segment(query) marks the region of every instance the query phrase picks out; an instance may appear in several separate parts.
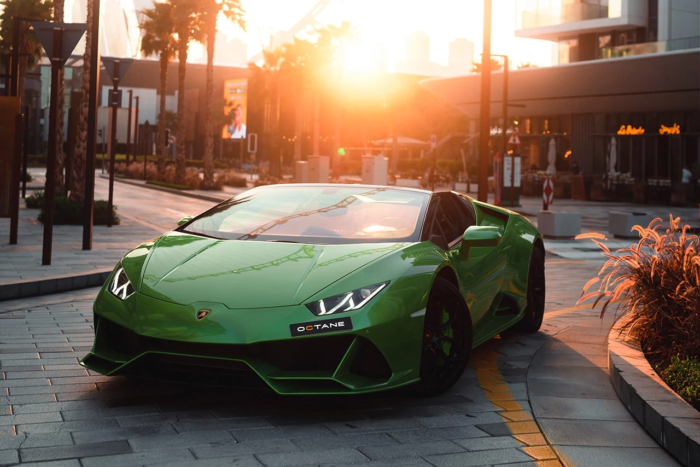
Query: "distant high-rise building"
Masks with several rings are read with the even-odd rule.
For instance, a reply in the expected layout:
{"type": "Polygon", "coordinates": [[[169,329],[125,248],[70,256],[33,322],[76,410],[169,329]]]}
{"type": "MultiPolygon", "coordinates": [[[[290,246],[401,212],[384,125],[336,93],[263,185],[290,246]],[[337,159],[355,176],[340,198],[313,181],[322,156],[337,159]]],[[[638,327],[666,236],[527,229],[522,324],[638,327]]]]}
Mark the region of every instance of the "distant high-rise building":
{"type": "Polygon", "coordinates": [[[464,38],[457,38],[449,44],[448,74],[453,75],[466,74],[471,72],[472,64],[474,60],[474,43],[464,38]]]}
{"type": "Polygon", "coordinates": [[[440,76],[444,74],[444,67],[436,63],[430,61],[430,37],[422,31],[417,31],[406,37],[406,47],[405,58],[396,63],[395,71],[399,73],[413,74],[427,76],[440,76]]]}
{"type": "Polygon", "coordinates": [[[406,42],[406,50],[405,54],[406,60],[418,62],[429,62],[430,58],[430,37],[425,33],[421,31],[416,31],[407,37],[406,42]]]}
{"type": "Polygon", "coordinates": [[[247,62],[247,45],[241,40],[236,38],[229,40],[225,33],[219,31],[216,36],[215,44],[214,63],[222,65],[231,65],[244,66],[247,62]]]}

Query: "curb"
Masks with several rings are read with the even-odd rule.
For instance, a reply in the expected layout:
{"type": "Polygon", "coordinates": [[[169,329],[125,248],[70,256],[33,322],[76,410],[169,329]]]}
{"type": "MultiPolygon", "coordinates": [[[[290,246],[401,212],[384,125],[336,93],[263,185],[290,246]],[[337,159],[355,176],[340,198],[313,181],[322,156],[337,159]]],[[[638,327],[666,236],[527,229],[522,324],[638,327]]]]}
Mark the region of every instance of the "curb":
{"type": "Polygon", "coordinates": [[[614,327],[608,336],[609,372],[612,383],[621,400],[633,416],[655,440],[685,466],[700,466],[700,413],[681,398],[666,385],[651,367],[642,351],[637,344],[625,340],[625,335],[620,335],[619,330],[614,327]]]}
{"type": "MultiPolygon", "coordinates": [[[[220,203],[230,198],[231,197],[218,197],[205,195],[194,193],[189,193],[184,190],[179,190],[171,188],[163,187],[156,185],[151,185],[132,180],[118,178],[114,177],[115,182],[123,183],[139,187],[168,193],[191,198],[219,203],[220,203]]],[[[105,179],[109,179],[109,175],[100,175],[101,178],[105,179]]]]}
{"type": "Polygon", "coordinates": [[[7,283],[0,284],[0,301],[19,299],[70,291],[91,287],[102,286],[112,272],[113,268],[107,269],[100,269],[78,274],[68,274],[23,280],[7,283]]]}

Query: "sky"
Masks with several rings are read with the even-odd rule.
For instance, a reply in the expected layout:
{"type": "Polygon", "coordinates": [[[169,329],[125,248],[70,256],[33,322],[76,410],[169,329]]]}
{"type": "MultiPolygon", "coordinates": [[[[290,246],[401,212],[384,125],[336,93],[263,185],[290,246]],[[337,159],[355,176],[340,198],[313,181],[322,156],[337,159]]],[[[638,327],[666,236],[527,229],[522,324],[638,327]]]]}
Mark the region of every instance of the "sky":
{"type": "MultiPolygon", "coordinates": [[[[423,31],[431,37],[431,60],[447,66],[449,43],[456,38],[465,38],[475,42],[475,56],[480,53],[482,44],[483,0],[332,0],[317,18],[320,23],[338,24],[343,20],[348,21],[359,30],[361,44],[365,50],[377,46],[386,48],[390,70],[395,62],[403,58],[405,54],[405,38],[415,31],[423,31]]],[[[319,0],[241,0],[247,12],[248,30],[246,34],[222,23],[229,37],[237,37],[247,42],[249,55],[253,55],[261,49],[261,41],[267,46],[271,33],[289,29],[316,4],[319,0]]],[[[492,54],[509,54],[514,63],[529,62],[542,66],[552,65],[553,46],[551,42],[514,37],[516,18],[516,0],[493,0],[492,19],[492,54]]]]}
{"type": "MultiPolygon", "coordinates": [[[[219,29],[225,32],[230,39],[237,38],[247,43],[249,59],[270,43],[270,36],[289,29],[318,4],[328,4],[316,18],[319,25],[332,24],[338,25],[343,21],[349,21],[359,32],[359,38],[348,50],[346,67],[360,71],[376,59],[377,52],[386,53],[389,71],[393,71],[395,63],[404,58],[406,38],[413,32],[421,31],[430,36],[431,42],[430,60],[447,66],[449,43],[457,38],[465,38],[475,43],[475,58],[478,59],[482,46],[483,0],[241,0],[246,13],[247,31],[243,31],[220,18],[219,29]]],[[[509,54],[512,63],[529,62],[539,66],[553,65],[553,54],[556,46],[549,42],[514,37],[517,0],[493,0],[492,17],[492,54],[509,54]]],[[[137,23],[133,4],[143,5],[150,0],[110,0],[120,4],[132,23],[137,23]]],[[[194,43],[190,50],[191,60],[204,59],[204,48],[194,43]]],[[[66,12],[72,11],[72,4],[80,0],[66,0],[66,12]]],[[[138,39],[138,26],[131,24],[131,34],[138,39]]]]}

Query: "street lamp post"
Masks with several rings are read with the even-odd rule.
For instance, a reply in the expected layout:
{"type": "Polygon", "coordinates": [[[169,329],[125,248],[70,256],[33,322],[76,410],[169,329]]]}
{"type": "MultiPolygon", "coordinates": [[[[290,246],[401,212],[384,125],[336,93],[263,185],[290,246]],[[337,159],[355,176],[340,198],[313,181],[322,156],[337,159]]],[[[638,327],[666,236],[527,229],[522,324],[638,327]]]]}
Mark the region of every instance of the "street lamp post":
{"type": "Polygon", "coordinates": [[[488,174],[490,123],[490,101],[491,79],[491,22],[492,0],[484,0],[483,39],[483,45],[481,69],[481,91],[480,114],[480,143],[479,174],[478,197],[479,201],[488,202],[488,174]]]}
{"type": "Polygon", "coordinates": [[[127,166],[129,165],[131,154],[132,156],[131,134],[132,118],[133,96],[133,90],[129,89],[128,92],[129,100],[128,105],[127,128],[126,156],[126,162],[127,166]]]}
{"type": "Polygon", "coordinates": [[[59,105],[58,98],[58,90],[59,80],[63,66],[87,28],[86,24],[71,24],[55,22],[33,21],[32,25],[37,36],[51,61],[51,92],[50,99],[48,147],[44,213],[43,221],[44,227],[43,238],[42,265],[51,265],[55,187],[55,174],[57,139],[57,118],[59,105]]]}
{"type": "Polygon", "coordinates": [[[113,198],[114,176],[114,170],[116,154],[116,147],[117,141],[116,137],[117,125],[117,113],[119,106],[118,98],[119,84],[133,62],[133,59],[124,59],[108,57],[102,57],[102,61],[108,74],[112,80],[113,86],[110,102],[112,109],[112,117],[110,139],[110,165],[109,184],[107,226],[111,227],[113,223],[113,198]]]}
{"type": "Polygon", "coordinates": [[[92,21],[90,25],[91,37],[90,62],[84,65],[89,65],[89,78],[88,109],[86,155],[85,168],[85,189],[83,211],[83,235],[82,250],[92,250],[92,242],[94,211],[95,163],[97,140],[97,112],[99,92],[98,88],[100,68],[99,40],[100,36],[100,0],[87,0],[92,2],[92,21]]]}

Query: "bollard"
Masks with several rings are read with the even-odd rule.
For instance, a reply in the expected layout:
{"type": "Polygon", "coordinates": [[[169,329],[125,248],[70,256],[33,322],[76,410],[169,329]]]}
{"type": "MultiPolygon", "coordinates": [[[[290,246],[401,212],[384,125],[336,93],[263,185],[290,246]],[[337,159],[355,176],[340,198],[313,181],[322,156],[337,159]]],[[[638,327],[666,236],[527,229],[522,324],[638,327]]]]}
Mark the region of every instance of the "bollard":
{"type": "Polygon", "coordinates": [[[554,190],[553,177],[545,177],[543,185],[543,211],[548,211],[549,205],[553,203],[553,196],[554,190]]]}

